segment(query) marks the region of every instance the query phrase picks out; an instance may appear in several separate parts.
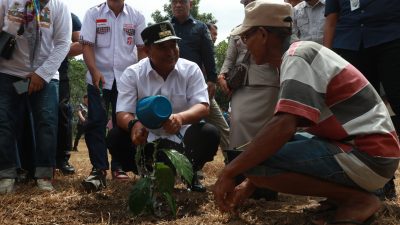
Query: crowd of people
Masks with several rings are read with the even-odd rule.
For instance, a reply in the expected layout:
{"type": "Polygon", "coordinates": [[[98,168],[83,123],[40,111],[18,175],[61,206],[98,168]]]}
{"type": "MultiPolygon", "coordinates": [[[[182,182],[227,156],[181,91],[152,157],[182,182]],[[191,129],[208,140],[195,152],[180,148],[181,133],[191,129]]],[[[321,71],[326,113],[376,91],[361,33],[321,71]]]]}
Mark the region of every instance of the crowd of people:
{"type": "MultiPolygon", "coordinates": [[[[219,147],[225,154],[232,150],[241,152],[233,159],[225,159],[226,166],[221,171],[213,189],[216,204],[222,212],[233,212],[249,197],[276,200],[278,192],[327,198],[316,210],[329,208],[335,211],[333,217],[317,216],[312,218],[312,224],[368,224],[381,206],[381,199],[395,199],[394,174],[399,164],[400,152],[398,136],[400,125],[400,84],[396,84],[400,68],[397,58],[400,51],[400,7],[394,0],[307,0],[303,1],[241,0],[245,13],[243,23],[232,30],[224,63],[217,76],[214,46],[219,31],[216,25],[199,21],[189,13],[193,5],[192,0],[170,0],[172,17],[166,21],[147,26],[142,13],[122,0],[109,0],[87,10],[82,24],[61,0],[41,0],[25,1],[5,0],[0,3],[0,38],[12,36],[16,43],[13,49],[0,50],[0,194],[12,193],[20,170],[27,169],[40,190],[53,191],[54,168],[65,174],[74,174],[75,168],[69,163],[70,151],[77,150],[80,137],[84,133],[92,169],[88,177],[81,182],[85,191],[96,192],[107,187],[107,170],[111,169],[111,177],[116,180],[129,180],[128,172],[139,174],[135,162],[136,147],[146,145],[151,150],[153,141],[158,140],[158,147],[173,148],[185,155],[193,165],[194,177],[187,185],[191,191],[206,192],[201,182],[203,165],[213,160],[219,147]],[[88,69],[86,74],[87,92],[77,112],[79,119],[75,141],[72,143],[72,110],[69,103],[68,58],[82,54],[88,69]],[[137,104],[144,97],[163,95],[172,103],[172,114],[159,128],[147,127],[137,117],[137,104]],[[217,85],[230,99],[230,119],[228,124],[215,98],[217,85]],[[245,65],[246,73],[238,88],[232,88],[229,83],[233,71],[238,64],[245,65]],[[395,115],[390,115],[381,96],[382,89],[395,115]],[[106,126],[111,116],[110,130],[106,133],[106,126]],[[108,152],[112,155],[109,165],[108,152]]],[[[158,156],[159,161],[169,161],[166,157],[158,156]]]]}

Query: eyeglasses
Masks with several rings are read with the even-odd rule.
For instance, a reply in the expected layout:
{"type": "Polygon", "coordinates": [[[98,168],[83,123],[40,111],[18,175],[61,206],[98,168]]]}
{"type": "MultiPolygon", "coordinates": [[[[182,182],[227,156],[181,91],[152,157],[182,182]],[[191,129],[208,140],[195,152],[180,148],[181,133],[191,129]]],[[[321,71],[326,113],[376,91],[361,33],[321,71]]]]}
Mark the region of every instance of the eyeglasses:
{"type": "Polygon", "coordinates": [[[240,39],[241,37],[242,42],[246,44],[249,38],[252,35],[257,31],[258,31],[259,27],[256,27],[252,28],[246,32],[241,35],[240,34],[240,39]]]}

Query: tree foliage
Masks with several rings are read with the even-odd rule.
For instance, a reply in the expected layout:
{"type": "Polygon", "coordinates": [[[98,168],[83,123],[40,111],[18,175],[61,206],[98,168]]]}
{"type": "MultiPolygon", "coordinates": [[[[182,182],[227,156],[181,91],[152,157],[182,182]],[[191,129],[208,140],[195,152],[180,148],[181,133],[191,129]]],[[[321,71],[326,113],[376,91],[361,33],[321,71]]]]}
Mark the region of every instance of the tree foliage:
{"type": "MultiPolygon", "coordinates": [[[[87,93],[85,75],[87,71],[87,67],[82,59],[78,59],[72,58],[71,60],[70,58],[69,71],[70,94],[70,103],[74,110],[75,110],[78,105],[82,102],[82,97],[87,93]]],[[[77,118],[76,114],[74,112],[74,118],[73,122],[76,123],[78,119],[77,118]]],[[[75,128],[75,126],[72,127],[75,128]]]]}
{"type": "MultiPolygon", "coordinates": [[[[200,13],[199,10],[199,6],[200,0],[193,0],[192,7],[190,12],[193,17],[205,23],[212,23],[216,25],[217,21],[214,16],[210,13],[200,13]]],[[[163,14],[161,11],[157,10],[151,14],[152,19],[157,23],[171,19],[173,15],[172,12],[171,3],[167,3],[163,5],[163,14]]]]}

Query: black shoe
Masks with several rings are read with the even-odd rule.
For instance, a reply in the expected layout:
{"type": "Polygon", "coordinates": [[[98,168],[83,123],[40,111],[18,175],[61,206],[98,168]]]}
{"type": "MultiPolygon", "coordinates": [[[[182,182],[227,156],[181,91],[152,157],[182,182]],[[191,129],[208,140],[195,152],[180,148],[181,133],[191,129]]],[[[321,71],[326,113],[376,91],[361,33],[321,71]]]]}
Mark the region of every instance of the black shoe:
{"type": "Polygon", "coordinates": [[[195,172],[193,177],[192,182],[189,186],[188,184],[188,189],[195,192],[206,192],[206,188],[202,185],[198,177],[196,172],[195,172]]]}
{"type": "Polygon", "coordinates": [[[18,170],[17,168],[17,176],[15,180],[16,180],[16,183],[27,183],[32,179],[34,178],[32,176],[31,178],[29,171],[19,168],[18,170]]]}
{"type": "Polygon", "coordinates": [[[70,175],[75,173],[75,168],[71,165],[70,165],[68,161],[61,163],[61,165],[57,166],[57,170],[58,168],[63,174],[64,175],[70,175]]]}
{"type": "Polygon", "coordinates": [[[96,192],[106,187],[106,171],[104,170],[100,170],[93,168],[90,174],[86,179],[82,181],[82,184],[84,188],[87,192],[96,192]]]}

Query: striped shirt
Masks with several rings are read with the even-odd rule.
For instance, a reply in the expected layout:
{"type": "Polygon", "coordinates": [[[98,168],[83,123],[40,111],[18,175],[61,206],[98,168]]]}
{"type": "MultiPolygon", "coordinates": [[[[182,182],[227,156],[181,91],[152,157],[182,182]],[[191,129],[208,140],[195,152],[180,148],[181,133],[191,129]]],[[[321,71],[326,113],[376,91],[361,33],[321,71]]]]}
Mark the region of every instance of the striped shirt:
{"type": "MultiPolygon", "coordinates": [[[[301,117],[309,121],[311,125],[306,129],[310,133],[328,140],[339,152],[355,154],[355,160],[360,161],[378,175],[389,179],[397,168],[400,156],[399,142],[388,112],[384,103],[367,79],[353,66],[332,51],[316,43],[307,41],[300,41],[292,44],[283,57],[281,68],[281,87],[279,101],[276,108],[276,112],[290,113],[301,117]]],[[[336,157],[338,162],[346,172],[347,165],[342,164],[340,157],[336,157]]]]}

